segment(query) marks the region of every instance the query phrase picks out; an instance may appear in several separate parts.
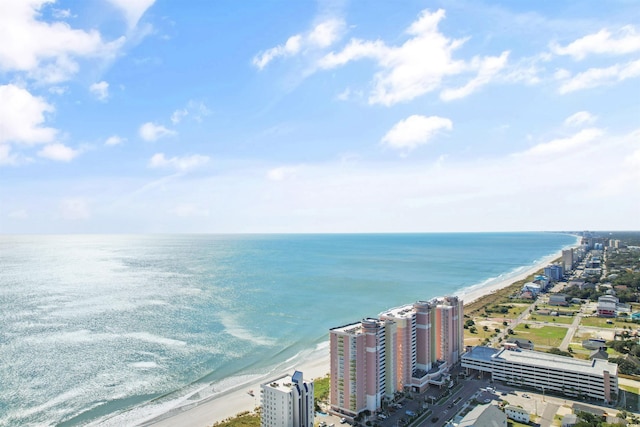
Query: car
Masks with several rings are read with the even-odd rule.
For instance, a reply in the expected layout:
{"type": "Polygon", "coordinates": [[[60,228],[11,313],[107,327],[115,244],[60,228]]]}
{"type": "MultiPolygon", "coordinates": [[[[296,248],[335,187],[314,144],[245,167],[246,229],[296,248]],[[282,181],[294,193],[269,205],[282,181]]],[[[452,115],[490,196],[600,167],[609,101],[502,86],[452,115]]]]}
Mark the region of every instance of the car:
{"type": "Polygon", "coordinates": [[[491,400],[487,398],[487,399],[484,400],[484,403],[489,403],[491,400]]]}
{"type": "Polygon", "coordinates": [[[435,423],[440,419],[436,416],[435,416],[431,418],[431,422],[434,423],[435,423]]]}
{"type": "Polygon", "coordinates": [[[453,407],[453,403],[450,403],[447,407],[448,409],[449,407],[449,409],[453,407]]]}
{"type": "Polygon", "coordinates": [[[340,424],[345,424],[347,420],[346,421],[346,417],[345,419],[344,417],[340,419],[340,424]]]}

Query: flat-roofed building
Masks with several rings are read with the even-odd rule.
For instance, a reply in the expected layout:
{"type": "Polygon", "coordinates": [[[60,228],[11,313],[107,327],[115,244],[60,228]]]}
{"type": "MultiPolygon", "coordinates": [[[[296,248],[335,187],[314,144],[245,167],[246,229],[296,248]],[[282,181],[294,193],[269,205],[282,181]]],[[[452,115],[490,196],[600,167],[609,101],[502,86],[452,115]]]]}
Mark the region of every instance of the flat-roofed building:
{"type": "Polygon", "coordinates": [[[528,350],[499,350],[486,347],[476,347],[462,356],[462,367],[483,372],[490,372],[494,381],[502,381],[509,384],[524,385],[544,391],[551,391],[571,396],[582,396],[598,400],[609,402],[617,398],[618,388],[617,365],[604,360],[582,360],[546,353],[528,350]]]}
{"type": "Polygon", "coordinates": [[[395,392],[395,349],[396,325],[393,321],[368,318],[359,322],[336,328],[330,329],[330,375],[331,379],[330,402],[332,412],[352,419],[365,410],[375,411],[380,408],[382,396],[392,397],[395,392]]]}
{"type": "Polygon", "coordinates": [[[292,376],[285,376],[269,382],[261,384],[261,400],[262,406],[261,427],[313,427],[314,423],[315,410],[314,403],[314,386],[313,382],[304,382],[303,377],[303,373],[296,370],[292,376]]]}
{"type": "Polygon", "coordinates": [[[432,323],[434,343],[433,348],[435,352],[433,359],[445,361],[450,367],[459,362],[462,353],[464,348],[463,321],[463,304],[462,300],[456,297],[444,297],[444,298],[432,300],[435,304],[435,314],[432,323]]]}

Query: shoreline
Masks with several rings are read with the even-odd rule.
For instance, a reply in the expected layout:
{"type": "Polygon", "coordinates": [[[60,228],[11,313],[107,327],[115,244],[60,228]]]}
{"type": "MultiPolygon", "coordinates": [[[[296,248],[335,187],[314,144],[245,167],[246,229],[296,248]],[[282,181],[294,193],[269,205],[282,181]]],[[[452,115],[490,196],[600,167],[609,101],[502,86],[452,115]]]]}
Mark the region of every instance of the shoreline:
{"type": "MultiPolygon", "coordinates": [[[[271,372],[245,383],[240,384],[200,401],[172,408],[161,414],[150,415],[144,420],[135,423],[140,426],[168,427],[178,425],[188,427],[208,427],[216,423],[233,417],[242,412],[251,411],[260,404],[259,399],[260,384],[290,374],[297,370],[303,373],[305,380],[312,380],[323,377],[329,374],[330,359],[328,345],[322,345],[299,363],[295,363],[290,367],[283,367],[277,372],[271,372]],[[254,396],[248,394],[248,390],[253,390],[254,396]]],[[[554,253],[541,259],[535,264],[516,273],[506,273],[503,278],[490,279],[487,283],[476,285],[453,294],[463,300],[465,306],[488,294],[493,293],[527,277],[543,268],[551,262],[561,256],[563,249],[577,247],[580,238],[576,236],[577,240],[574,244],[569,245],[554,253]]]]}

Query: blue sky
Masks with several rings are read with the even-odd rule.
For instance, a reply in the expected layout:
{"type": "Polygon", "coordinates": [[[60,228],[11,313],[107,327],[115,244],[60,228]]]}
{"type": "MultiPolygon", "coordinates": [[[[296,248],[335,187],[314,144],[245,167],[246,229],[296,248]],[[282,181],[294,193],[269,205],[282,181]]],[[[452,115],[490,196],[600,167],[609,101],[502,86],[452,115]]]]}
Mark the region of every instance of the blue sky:
{"type": "Polygon", "coordinates": [[[268,2],[128,0],[0,0],[0,233],[269,232],[390,232],[639,229],[640,211],[640,4],[634,1],[442,1],[376,1],[268,2]]]}

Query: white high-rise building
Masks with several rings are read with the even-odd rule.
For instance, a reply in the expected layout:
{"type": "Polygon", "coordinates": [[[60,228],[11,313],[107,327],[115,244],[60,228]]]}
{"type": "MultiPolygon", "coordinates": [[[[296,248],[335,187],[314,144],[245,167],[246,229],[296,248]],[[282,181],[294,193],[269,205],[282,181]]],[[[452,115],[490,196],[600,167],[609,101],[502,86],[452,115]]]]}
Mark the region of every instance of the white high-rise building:
{"type": "Polygon", "coordinates": [[[261,423],[261,427],[313,427],[315,411],[314,404],[314,387],[313,382],[304,382],[303,377],[303,372],[296,371],[291,377],[287,376],[262,384],[261,389],[262,412],[261,423]]]}

